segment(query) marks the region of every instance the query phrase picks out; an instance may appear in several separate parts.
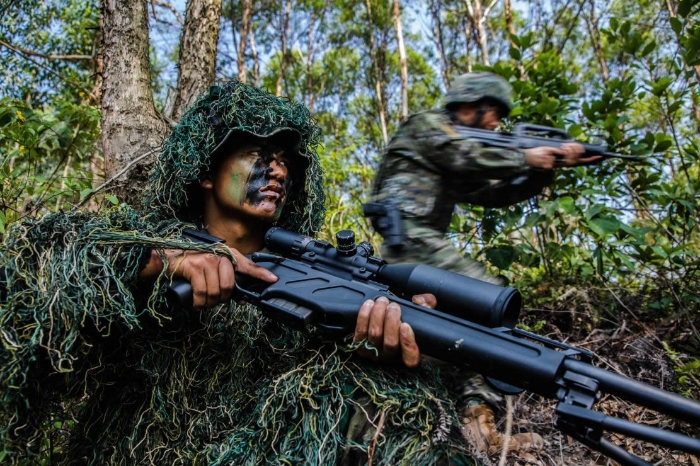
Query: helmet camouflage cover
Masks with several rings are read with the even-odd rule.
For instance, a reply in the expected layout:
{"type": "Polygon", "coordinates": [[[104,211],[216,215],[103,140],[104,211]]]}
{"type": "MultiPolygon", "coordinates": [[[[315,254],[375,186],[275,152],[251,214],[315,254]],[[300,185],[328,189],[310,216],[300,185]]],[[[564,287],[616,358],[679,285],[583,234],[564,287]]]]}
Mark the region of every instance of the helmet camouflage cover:
{"type": "Polygon", "coordinates": [[[500,76],[493,73],[485,72],[476,72],[461,75],[454,80],[450,88],[447,92],[443,100],[443,108],[449,108],[455,104],[468,103],[474,103],[484,99],[493,99],[506,108],[506,114],[510,112],[512,106],[511,87],[507,81],[500,76]]]}
{"type": "Polygon", "coordinates": [[[294,150],[296,162],[304,172],[290,194],[277,225],[299,233],[312,235],[319,231],[324,215],[324,195],[320,162],[316,151],[321,139],[320,128],[304,105],[275,96],[266,91],[232,80],[221,86],[214,86],[206,93],[202,95],[190,106],[163,145],[149,180],[149,185],[144,197],[144,205],[148,208],[157,209],[184,221],[198,221],[201,214],[201,188],[198,181],[209,169],[212,163],[212,157],[223,145],[234,144],[247,136],[291,141],[288,147],[294,150]]]}

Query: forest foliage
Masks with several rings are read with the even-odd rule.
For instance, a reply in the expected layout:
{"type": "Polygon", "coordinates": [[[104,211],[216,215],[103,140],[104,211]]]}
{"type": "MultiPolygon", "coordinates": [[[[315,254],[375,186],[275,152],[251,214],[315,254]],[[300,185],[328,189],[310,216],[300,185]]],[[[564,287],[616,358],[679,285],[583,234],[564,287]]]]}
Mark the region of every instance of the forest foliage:
{"type": "MultiPolygon", "coordinates": [[[[396,2],[369,0],[224,0],[217,60],[217,80],[239,78],[306,103],[324,130],[322,155],[327,181],[328,216],[323,235],[331,239],[336,231],[348,228],[377,245],[379,240],[361,214],[383,146],[409,110],[409,114],[437,106],[451,79],[466,71],[491,70],[509,79],[515,91],[515,108],[505,126],[525,122],[560,127],[582,142],[604,141],[613,152],[644,157],[640,163],[609,159],[595,166],[560,170],[554,185],[538,198],[503,210],[459,205],[448,234],[457,248],[483,262],[526,294],[528,309],[558,309],[562,296],[577,295],[595,325],[613,330],[628,322],[674,330],[656,333],[668,340],[687,390],[698,376],[700,287],[700,235],[698,195],[700,187],[700,0],[525,0],[512,3],[508,0],[403,0],[396,2]],[[406,93],[402,92],[401,56],[394,12],[398,3],[407,74],[406,93]]],[[[95,94],[100,6],[98,0],[25,0],[0,6],[0,235],[14,222],[58,209],[94,208],[121,202],[107,190],[85,202],[102,183],[99,97],[95,94]]],[[[152,87],[157,109],[162,112],[176,79],[177,41],[182,25],[184,2],[149,1],[152,87]]],[[[536,331],[541,322],[528,322],[536,331]]]]}

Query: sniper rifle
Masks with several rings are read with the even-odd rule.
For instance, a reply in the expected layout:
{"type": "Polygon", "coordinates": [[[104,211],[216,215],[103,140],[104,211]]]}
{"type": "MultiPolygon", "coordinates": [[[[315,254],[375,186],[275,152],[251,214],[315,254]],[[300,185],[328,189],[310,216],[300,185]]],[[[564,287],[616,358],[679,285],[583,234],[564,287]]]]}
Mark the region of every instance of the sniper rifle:
{"type": "MultiPolygon", "coordinates": [[[[564,433],[624,465],[650,464],[604,437],[607,430],[700,456],[700,440],[678,433],[632,422],[595,411],[593,407],[604,392],[700,427],[700,403],[670,392],[594,366],[591,353],[514,327],[521,307],[521,295],[515,288],[498,286],[423,264],[389,264],[373,255],[374,251],[368,242],[355,243],[355,234],[346,229],[336,234],[337,246],[273,226],[265,235],[265,244],[269,250],[281,254],[253,253],[250,259],[277,275],[278,280],[271,284],[237,274],[234,298],[255,304],[269,317],[300,328],[311,324],[332,337],[344,338],[354,331],[358,311],[363,301],[384,296],[401,305],[403,321],[412,326],[418,346],[423,353],[448,362],[465,365],[484,375],[496,389],[513,394],[525,390],[557,401],[555,426],[564,433]],[[416,305],[410,301],[412,295],[430,292],[436,296],[439,310],[416,305]]],[[[192,290],[188,281],[177,281],[169,288],[170,299],[184,308],[192,305],[192,290]]],[[[190,230],[185,234],[195,241],[218,242],[223,240],[190,230]]]]}

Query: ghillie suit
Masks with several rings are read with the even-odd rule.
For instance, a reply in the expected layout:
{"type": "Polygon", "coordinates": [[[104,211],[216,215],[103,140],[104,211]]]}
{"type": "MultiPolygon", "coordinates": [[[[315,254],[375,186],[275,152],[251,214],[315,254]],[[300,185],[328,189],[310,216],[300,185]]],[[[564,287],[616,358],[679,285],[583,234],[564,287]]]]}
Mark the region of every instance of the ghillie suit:
{"type": "Polygon", "coordinates": [[[302,136],[297,153],[306,160],[306,184],[290,197],[278,224],[305,235],[317,233],[323,218],[323,196],[319,160],[315,150],[320,138],[318,128],[304,107],[236,82],[213,88],[188,110],[163,147],[145,198],[150,212],[138,212],[124,206],[102,215],[75,212],[51,214],[38,221],[15,224],[0,250],[0,339],[0,380],[2,391],[0,440],[4,448],[1,459],[10,463],[50,462],[60,464],[392,464],[468,464],[469,445],[462,439],[456,410],[434,369],[409,370],[359,359],[350,346],[328,342],[312,332],[293,331],[265,318],[254,306],[226,303],[210,309],[185,311],[171,308],[163,296],[169,279],[163,273],[155,283],[139,281],[139,274],[154,248],[207,249],[223,255],[222,247],[191,244],[180,239],[182,229],[198,224],[197,184],[199,176],[208,169],[210,152],[232,128],[257,134],[269,134],[279,127],[295,129],[302,136]]]}

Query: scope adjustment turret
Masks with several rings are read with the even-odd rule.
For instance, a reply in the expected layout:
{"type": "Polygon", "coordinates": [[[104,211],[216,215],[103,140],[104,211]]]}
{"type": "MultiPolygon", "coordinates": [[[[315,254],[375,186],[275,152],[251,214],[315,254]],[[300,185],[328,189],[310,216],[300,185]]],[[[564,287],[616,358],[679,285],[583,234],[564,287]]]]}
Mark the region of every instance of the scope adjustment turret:
{"type": "Polygon", "coordinates": [[[336,248],[339,255],[346,256],[351,256],[356,253],[357,249],[355,242],[355,235],[353,231],[349,230],[342,230],[336,233],[336,248]]]}

